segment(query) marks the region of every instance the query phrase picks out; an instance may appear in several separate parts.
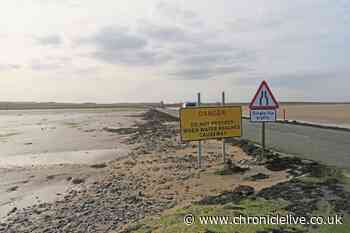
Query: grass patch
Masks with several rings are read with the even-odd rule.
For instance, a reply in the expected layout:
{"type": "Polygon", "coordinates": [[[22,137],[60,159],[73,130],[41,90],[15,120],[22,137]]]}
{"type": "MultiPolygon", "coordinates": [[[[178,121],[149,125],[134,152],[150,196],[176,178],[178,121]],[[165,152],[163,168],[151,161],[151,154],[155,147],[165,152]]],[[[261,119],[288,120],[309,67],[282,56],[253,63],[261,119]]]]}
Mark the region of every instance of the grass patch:
{"type": "Polygon", "coordinates": [[[229,173],[224,169],[223,168],[216,170],[214,173],[214,175],[224,176],[225,175],[231,175],[232,173],[233,172],[229,173]]]}
{"type": "MultiPolygon", "coordinates": [[[[224,205],[211,206],[193,205],[188,208],[180,208],[172,211],[172,213],[163,215],[158,218],[147,218],[137,225],[140,227],[131,227],[128,232],[133,233],[148,233],[152,232],[159,233],[170,233],[174,232],[179,233],[204,233],[208,232],[227,233],[237,232],[244,233],[255,233],[259,231],[271,229],[277,229],[281,226],[273,225],[261,225],[247,224],[235,225],[213,224],[200,224],[199,216],[237,216],[241,215],[252,216],[260,216],[282,214],[286,214],[286,211],[282,209],[289,203],[280,200],[276,201],[270,201],[263,199],[247,199],[236,205],[231,203],[224,205]],[[188,214],[195,216],[196,222],[195,224],[189,226],[184,223],[184,217],[188,214]]],[[[292,229],[297,228],[302,229],[302,226],[286,226],[285,224],[284,229],[292,229]]]]}
{"type": "MultiPolygon", "coordinates": [[[[343,222],[343,224],[336,224],[338,225],[333,224],[329,224],[317,225],[312,228],[310,228],[309,232],[312,233],[330,233],[328,232],[337,233],[346,233],[350,232],[350,216],[346,214],[342,216],[343,222]]],[[[313,216],[323,216],[325,220],[326,219],[330,217],[331,218],[335,217],[337,214],[334,210],[334,209],[328,202],[324,201],[320,201],[318,204],[319,206],[318,210],[313,213],[313,216]]]]}
{"type": "Polygon", "coordinates": [[[340,225],[319,225],[316,227],[309,230],[310,233],[349,233],[350,231],[350,216],[346,215],[345,217],[344,215],[344,224],[340,225]]]}
{"type": "MultiPolygon", "coordinates": [[[[238,232],[243,233],[270,232],[271,229],[284,229],[280,232],[292,232],[329,233],[349,233],[350,227],[350,219],[348,215],[344,216],[344,225],[319,225],[311,227],[303,225],[261,225],[247,224],[235,225],[213,224],[199,224],[199,216],[237,216],[242,215],[251,216],[284,215],[289,214],[283,209],[288,203],[282,200],[272,201],[268,201],[264,199],[247,199],[236,205],[230,203],[223,206],[209,206],[193,205],[188,208],[181,208],[174,210],[170,213],[157,218],[148,218],[129,228],[129,233],[173,233],[194,233],[227,233],[238,232]],[[183,223],[184,218],[187,214],[191,214],[196,217],[196,223],[189,226],[183,223]]],[[[327,203],[320,203],[320,209],[313,214],[316,216],[336,216],[331,206],[327,203]]]]}
{"type": "MultiPolygon", "coordinates": [[[[312,216],[323,216],[325,220],[327,217],[343,216],[343,225],[328,224],[311,226],[307,225],[272,225],[264,224],[260,225],[248,224],[201,224],[199,217],[204,216],[274,216],[278,215],[283,216],[290,214],[287,209],[291,202],[281,199],[268,200],[254,196],[243,199],[237,203],[230,202],[223,205],[204,205],[194,204],[186,208],[179,208],[174,210],[157,218],[147,218],[138,223],[138,227],[126,232],[133,233],[148,233],[152,232],[159,233],[170,233],[174,232],[179,233],[230,233],[234,232],[245,233],[270,232],[277,232],[300,233],[304,232],[313,233],[319,232],[320,233],[350,233],[350,216],[342,213],[337,213],[332,204],[325,200],[319,200],[317,204],[317,210],[312,213],[312,216]],[[191,214],[195,217],[195,224],[189,226],[184,223],[184,216],[191,214]],[[270,231],[273,229],[284,229],[280,231],[270,231]]],[[[306,182],[321,183],[325,180],[336,177],[341,178],[340,173],[337,172],[325,177],[305,177],[301,178],[306,182]]],[[[349,178],[345,176],[346,180],[349,178]]]]}
{"type": "Polygon", "coordinates": [[[303,177],[297,178],[300,180],[304,182],[317,183],[322,183],[330,179],[335,179],[337,180],[342,184],[350,191],[350,170],[346,169],[334,168],[328,167],[324,167],[324,169],[317,176],[311,175],[303,177]]]}

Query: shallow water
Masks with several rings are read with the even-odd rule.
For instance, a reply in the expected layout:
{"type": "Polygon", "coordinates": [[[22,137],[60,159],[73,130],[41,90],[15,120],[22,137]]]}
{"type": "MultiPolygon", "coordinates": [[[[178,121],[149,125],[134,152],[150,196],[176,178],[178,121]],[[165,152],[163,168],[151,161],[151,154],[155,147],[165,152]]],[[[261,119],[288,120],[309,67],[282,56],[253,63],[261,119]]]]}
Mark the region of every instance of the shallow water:
{"type": "Polygon", "coordinates": [[[100,150],[111,150],[120,149],[120,141],[122,137],[119,135],[104,131],[103,127],[130,127],[136,119],[128,116],[135,113],[135,111],[125,111],[125,109],[119,111],[115,109],[89,109],[87,110],[44,110],[0,111],[0,158],[3,160],[12,156],[24,155],[27,154],[31,156],[35,155],[40,156],[44,154],[50,154],[54,157],[56,152],[100,150]]]}
{"type": "Polygon", "coordinates": [[[132,147],[122,143],[125,136],[105,131],[104,128],[130,127],[141,118],[130,116],[140,114],[140,110],[126,109],[95,109],[71,110],[30,110],[0,111],[0,219],[6,217],[9,211],[15,207],[19,209],[35,204],[56,201],[73,185],[68,178],[72,177],[82,178],[93,183],[97,176],[103,174],[103,169],[96,170],[89,165],[97,164],[127,156],[132,147]]]}

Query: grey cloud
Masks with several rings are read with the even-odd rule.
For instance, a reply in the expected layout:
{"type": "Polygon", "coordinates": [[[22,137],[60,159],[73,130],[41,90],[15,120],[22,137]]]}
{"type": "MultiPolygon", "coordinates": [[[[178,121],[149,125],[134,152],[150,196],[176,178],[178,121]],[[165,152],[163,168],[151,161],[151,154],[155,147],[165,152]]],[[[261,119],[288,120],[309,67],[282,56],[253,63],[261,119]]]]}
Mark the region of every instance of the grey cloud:
{"type": "Polygon", "coordinates": [[[239,80],[240,84],[247,85],[255,85],[257,80],[267,79],[273,86],[278,87],[285,87],[297,89],[308,90],[316,86],[323,85],[327,86],[332,81],[343,77],[347,77],[350,72],[345,70],[339,71],[329,71],[319,70],[317,71],[303,70],[292,72],[287,72],[272,74],[263,73],[259,74],[256,74],[249,78],[242,78],[239,80]]]}
{"type": "Polygon", "coordinates": [[[219,50],[216,52],[207,52],[204,46],[202,49],[202,53],[197,54],[193,52],[194,55],[185,56],[180,62],[183,64],[192,65],[196,66],[197,65],[207,65],[211,64],[216,65],[214,64],[226,65],[233,64],[238,62],[243,63],[248,63],[256,60],[256,56],[255,52],[241,49],[237,49],[231,48],[227,50],[223,51],[219,50]]]}
{"type": "Polygon", "coordinates": [[[62,44],[63,42],[62,38],[58,35],[51,35],[49,36],[37,38],[37,40],[40,44],[45,45],[52,45],[56,46],[62,44]]]}
{"type": "Polygon", "coordinates": [[[346,77],[347,75],[345,71],[345,73],[341,71],[324,71],[320,70],[318,71],[302,71],[290,73],[286,73],[278,75],[275,75],[271,76],[271,83],[276,86],[286,87],[293,88],[308,89],[322,84],[327,86],[327,83],[335,79],[343,76],[346,77]],[[316,82],[314,81],[317,80],[316,82]]]}
{"type": "Polygon", "coordinates": [[[190,39],[187,32],[179,27],[175,26],[162,26],[151,24],[146,24],[144,23],[141,27],[141,32],[142,32],[150,38],[154,40],[159,40],[163,42],[167,41],[172,43],[177,42],[183,42],[190,39]]]}
{"type": "Polygon", "coordinates": [[[206,79],[239,72],[252,72],[251,64],[256,60],[256,55],[255,51],[241,48],[235,48],[231,45],[220,41],[209,41],[203,40],[198,43],[189,43],[182,47],[175,49],[177,67],[182,67],[178,71],[170,72],[168,75],[183,79],[206,79]]]}
{"type": "Polygon", "coordinates": [[[169,56],[165,54],[160,54],[152,51],[142,50],[136,50],[132,52],[130,51],[114,51],[100,50],[100,51],[93,53],[93,56],[100,59],[113,64],[123,64],[135,66],[144,66],[155,65],[166,62],[170,59],[170,56],[169,56]]]}
{"type": "Polygon", "coordinates": [[[119,51],[136,50],[144,48],[147,44],[147,41],[143,38],[137,35],[130,33],[128,29],[123,28],[111,27],[106,27],[108,28],[104,28],[97,33],[91,40],[96,43],[97,46],[102,49],[105,50],[118,52],[119,51]]]}
{"type": "Polygon", "coordinates": [[[194,39],[190,41],[187,41],[187,43],[178,46],[173,50],[176,54],[181,55],[191,56],[193,55],[214,54],[218,54],[229,53],[236,50],[231,44],[226,43],[219,41],[209,41],[209,39],[205,37],[200,37],[196,38],[192,38],[194,39]]]}
{"type": "Polygon", "coordinates": [[[230,66],[208,67],[193,68],[190,68],[170,73],[168,75],[175,77],[178,79],[206,79],[213,78],[217,76],[225,75],[235,73],[246,72],[251,70],[249,68],[237,65],[235,66],[234,65],[230,66]]]}
{"type": "Polygon", "coordinates": [[[191,78],[199,76],[204,77],[219,75],[235,72],[242,66],[249,66],[249,63],[255,59],[255,54],[250,51],[235,48],[229,43],[210,31],[193,27],[193,22],[199,19],[196,14],[191,11],[180,8],[178,5],[161,2],[156,6],[156,13],[160,14],[165,19],[164,23],[148,21],[149,20],[140,21],[136,31],[131,31],[130,28],[113,26],[105,27],[89,38],[82,40],[85,43],[95,44],[96,52],[91,53],[91,56],[108,63],[117,64],[125,64],[131,66],[161,65],[169,62],[176,67],[169,76],[181,76],[191,78]],[[168,18],[176,18],[177,25],[167,23],[168,18]],[[195,74],[200,72],[200,76],[195,74]]]}
{"type": "Polygon", "coordinates": [[[115,64],[140,65],[153,65],[165,62],[169,59],[169,55],[161,51],[152,50],[148,48],[148,41],[144,37],[134,33],[131,33],[127,28],[108,27],[101,30],[95,35],[91,38],[86,40],[87,42],[95,44],[97,48],[96,52],[92,53],[93,56],[104,61],[115,64]]]}
{"type": "Polygon", "coordinates": [[[212,55],[208,54],[203,54],[205,55],[197,55],[186,57],[181,61],[181,63],[186,64],[197,65],[206,64],[225,63],[229,61],[231,61],[231,57],[227,55],[218,55],[216,54],[212,55]]]}
{"type": "Polygon", "coordinates": [[[208,31],[198,31],[194,29],[187,29],[185,27],[148,22],[140,22],[139,27],[133,32],[127,28],[116,27],[116,26],[105,27],[89,38],[83,39],[82,42],[87,43],[94,44],[97,50],[90,55],[96,58],[112,64],[125,64],[131,66],[162,65],[169,62],[176,67],[171,76],[177,76],[178,75],[192,78],[196,75],[190,73],[193,71],[198,72],[201,67],[206,67],[203,72],[210,72],[205,76],[219,75],[237,71],[236,67],[225,71],[221,68],[215,67],[225,67],[240,66],[244,63],[245,66],[249,66],[249,62],[255,60],[255,53],[241,48],[234,48],[231,43],[225,42],[215,36],[208,36],[208,31]],[[183,67],[180,71],[178,67],[183,67]]]}
{"type": "Polygon", "coordinates": [[[287,22],[287,20],[282,17],[269,17],[271,18],[255,19],[250,19],[240,18],[227,22],[226,24],[229,29],[235,32],[254,32],[258,30],[279,30],[279,28],[283,26],[283,24],[287,22]]]}

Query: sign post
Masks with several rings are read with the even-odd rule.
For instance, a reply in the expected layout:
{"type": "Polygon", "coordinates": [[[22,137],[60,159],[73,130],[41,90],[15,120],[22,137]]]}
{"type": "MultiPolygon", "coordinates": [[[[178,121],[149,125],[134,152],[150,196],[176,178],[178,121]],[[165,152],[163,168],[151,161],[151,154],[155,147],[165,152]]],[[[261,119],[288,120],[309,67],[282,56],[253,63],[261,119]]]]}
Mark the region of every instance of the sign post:
{"type": "MultiPolygon", "coordinates": [[[[223,137],[222,142],[222,149],[223,161],[225,164],[226,160],[226,151],[225,144],[225,140],[223,137]]],[[[222,92],[222,106],[226,105],[225,104],[225,92],[222,92]]]]}
{"type": "MultiPolygon", "coordinates": [[[[198,141],[198,145],[197,168],[201,168],[202,158],[202,141],[210,139],[224,140],[226,138],[237,137],[241,137],[242,133],[242,106],[230,106],[226,105],[216,106],[206,106],[208,107],[201,106],[200,93],[198,94],[197,104],[200,106],[192,107],[184,107],[180,109],[180,131],[181,141],[198,141]]],[[[223,153],[225,156],[225,149],[223,143],[223,153]]]]}
{"type": "Polygon", "coordinates": [[[268,85],[264,79],[260,85],[249,106],[250,110],[250,118],[251,122],[262,122],[262,147],[261,160],[264,156],[264,152],[266,147],[266,133],[265,135],[266,127],[266,122],[272,122],[276,121],[277,116],[276,109],[278,109],[279,105],[271,90],[268,85]]]}
{"type": "Polygon", "coordinates": [[[266,146],[265,135],[265,122],[262,122],[262,146],[261,161],[264,157],[264,154],[266,146]]]}
{"type": "MultiPolygon", "coordinates": [[[[202,144],[200,140],[198,142],[198,153],[197,164],[199,170],[201,168],[201,164],[202,150],[202,144]]],[[[201,95],[199,92],[197,95],[197,106],[200,106],[201,102],[201,95]]]]}

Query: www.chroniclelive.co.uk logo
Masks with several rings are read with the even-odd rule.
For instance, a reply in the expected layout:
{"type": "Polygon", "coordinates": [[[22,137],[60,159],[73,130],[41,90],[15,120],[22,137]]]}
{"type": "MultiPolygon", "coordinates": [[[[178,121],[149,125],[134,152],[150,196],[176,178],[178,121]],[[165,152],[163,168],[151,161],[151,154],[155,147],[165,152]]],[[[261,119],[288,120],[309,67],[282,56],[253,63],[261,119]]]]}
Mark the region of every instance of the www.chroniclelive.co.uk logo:
{"type": "Polygon", "coordinates": [[[262,224],[273,225],[291,225],[295,224],[308,225],[338,225],[343,224],[342,217],[338,215],[332,216],[313,216],[309,218],[302,216],[286,215],[252,216],[239,215],[237,216],[200,216],[196,218],[193,214],[189,214],[184,217],[184,223],[187,225],[199,224],[202,225],[232,225],[249,224],[258,225],[262,224]]]}

